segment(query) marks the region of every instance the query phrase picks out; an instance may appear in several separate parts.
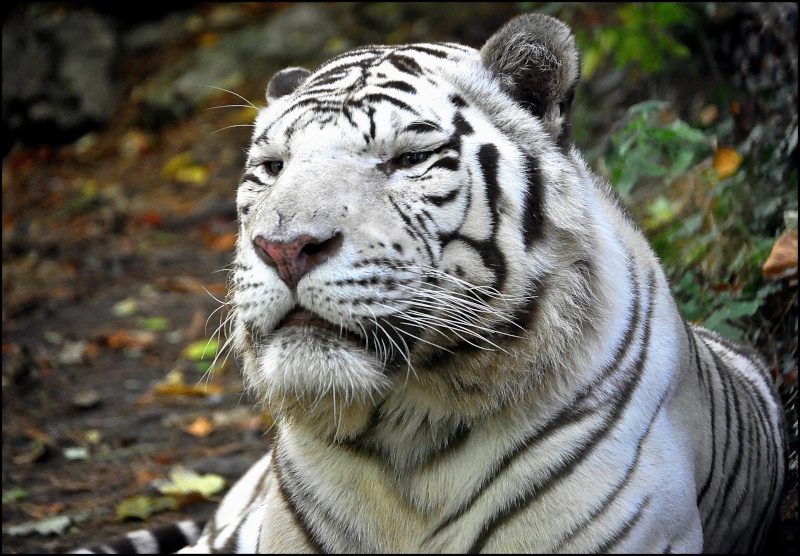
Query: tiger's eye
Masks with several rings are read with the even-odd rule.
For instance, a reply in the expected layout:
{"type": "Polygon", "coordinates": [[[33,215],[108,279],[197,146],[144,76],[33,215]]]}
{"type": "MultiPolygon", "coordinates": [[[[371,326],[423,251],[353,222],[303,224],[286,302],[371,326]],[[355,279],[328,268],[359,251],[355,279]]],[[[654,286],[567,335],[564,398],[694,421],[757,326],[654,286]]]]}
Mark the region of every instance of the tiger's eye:
{"type": "Polygon", "coordinates": [[[432,153],[428,152],[408,152],[410,153],[405,153],[397,157],[393,160],[396,166],[403,168],[409,168],[421,163],[428,159],[432,153]]]}
{"type": "Polygon", "coordinates": [[[280,173],[283,168],[284,164],[282,160],[273,160],[265,162],[265,168],[269,174],[275,176],[280,173]]]}

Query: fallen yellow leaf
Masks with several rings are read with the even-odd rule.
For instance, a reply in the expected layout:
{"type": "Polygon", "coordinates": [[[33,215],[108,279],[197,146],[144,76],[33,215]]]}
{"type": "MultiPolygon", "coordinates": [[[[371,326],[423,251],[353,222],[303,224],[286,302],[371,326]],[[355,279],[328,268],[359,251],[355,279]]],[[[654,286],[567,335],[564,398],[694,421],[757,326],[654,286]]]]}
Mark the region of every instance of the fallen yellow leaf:
{"type": "Polygon", "coordinates": [[[192,166],[183,167],[177,169],[174,174],[174,178],[177,182],[193,185],[203,185],[208,181],[209,171],[204,166],[194,165],[192,166]]]}
{"type": "Polygon", "coordinates": [[[207,417],[199,417],[184,428],[186,432],[194,436],[202,438],[206,437],[212,433],[214,429],[213,423],[207,417]]]}
{"type": "Polygon", "coordinates": [[[723,147],[718,147],[713,159],[712,166],[717,172],[720,180],[726,179],[734,175],[738,170],[744,158],[734,149],[723,147]]]}
{"type": "Polygon", "coordinates": [[[161,173],[162,179],[167,180],[175,178],[176,173],[183,168],[191,167],[196,165],[195,158],[191,152],[185,152],[173,156],[168,160],[162,168],[161,173]]]}
{"type": "Polygon", "coordinates": [[[213,474],[200,475],[193,470],[179,466],[175,466],[170,473],[169,481],[159,481],[155,482],[156,488],[164,494],[177,496],[198,493],[205,497],[215,494],[225,487],[225,479],[219,475],[213,474]]]}
{"type": "Polygon", "coordinates": [[[181,396],[189,395],[202,396],[217,394],[221,392],[221,387],[203,382],[200,384],[187,384],[184,380],[182,371],[170,371],[163,381],[154,386],[153,392],[160,395],[181,396]]]}

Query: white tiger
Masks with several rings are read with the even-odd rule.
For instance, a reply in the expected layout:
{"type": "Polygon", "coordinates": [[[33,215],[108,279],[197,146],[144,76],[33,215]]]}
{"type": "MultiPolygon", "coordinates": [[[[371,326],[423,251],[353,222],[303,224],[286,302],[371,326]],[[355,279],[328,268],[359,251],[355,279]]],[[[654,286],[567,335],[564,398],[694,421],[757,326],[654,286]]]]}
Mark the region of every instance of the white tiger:
{"type": "Polygon", "coordinates": [[[242,359],[246,382],[277,419],[274,447],[231,490],[197,542],[182,552],[726,552],[759,550],[775,512],[785,479],[782,410],[758,355],[680,318],[658,259],[607,184],[591,173],[568,137],[568,112],[580,71],[579,54],[569,27],[546,15],[521,15],[510,21],[478,51],[454,43],[363,47],[335,57],[313,72],[293,67],[275,74],[267,88],[268,106],[259,113],[238,195],[240,227],[231,287],[235,348],[242,359]]]}

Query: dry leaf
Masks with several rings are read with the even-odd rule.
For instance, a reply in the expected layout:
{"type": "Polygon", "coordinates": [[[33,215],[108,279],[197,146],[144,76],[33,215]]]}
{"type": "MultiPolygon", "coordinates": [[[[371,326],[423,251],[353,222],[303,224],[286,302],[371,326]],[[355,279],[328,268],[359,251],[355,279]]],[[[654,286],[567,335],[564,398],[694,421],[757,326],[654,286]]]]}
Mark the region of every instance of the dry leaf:
{"type": "Polygon", "coordinates": [[[155,343],[157,337],[154,333],[147,331],[135,331],[121,330],[106,337],[106,344],[113,349],[140,348],[145,348],[155,343]]]}
{"type": "Polygon", "coordinates": [[[713,159],[712,166],[717,172],[720,180],[726,179],[734,175],[738,170],[744,158],[734,149],[723,147],[718,147],[713,159]]]}
{"type": "Polygon", "coordinates": [[[797,276],[798,272],[798,234],[797,230],[789,230],[782,235],[776,241],[768,258],[763,267],[763,273],[765,277],[774,280],[790,277],[797,276]]]}
{"type": "Polygon", "coordinates": [[[237,240],[238,234],[237,232],[230,232],[232,233],[225,234],[218,236],[211,242],[211,246],[214,250],[226,252],[227,251],[231,251],[235,246],[237,240]]]}
{"type": "Polygon", "coordinates": [[[194,493],[198,493],[205,497],[208,497],[221,491],[225,486],[225,479],[219,475],[213,474],[206,474],[201,476],[192,470],[181,466],[176,466],[170,472],[170,481],[157,481],[154,483],[157,489],[164,494],[171,495],[185,495],[194,493]]]}
{"type": "Polygon", "coordinates": [[[202,438],[206,437],[212,433],[214,429],[213,423],[207,417],[199,417],[182,429],[194,436],[202,438]]]}
{"type": "Polygon", "coordinates": [[[160,395],[179,396],[185,395],[206,396],[221,393],[221,387],[203,382],[199,384],[188,384],[184,382],[183,372],[178,371],[170,371],[163,381],[159,383],[153,388],[153,392],[160,395]]]}

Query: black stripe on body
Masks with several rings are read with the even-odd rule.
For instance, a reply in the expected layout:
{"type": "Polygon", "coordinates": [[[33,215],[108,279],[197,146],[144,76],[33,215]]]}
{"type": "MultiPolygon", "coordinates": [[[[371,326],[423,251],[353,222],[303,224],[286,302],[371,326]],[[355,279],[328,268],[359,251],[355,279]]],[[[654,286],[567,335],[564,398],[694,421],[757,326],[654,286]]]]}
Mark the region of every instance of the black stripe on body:
{"type": "MultiPolygon", "coordinates": [[[[137,548],[137,544],[145,543],[154,547],[157,553],[173,553],[195,542],[199,536],[188,537],[182,530],[177,523],[171,523],[148,530],[135,531],[105,544],[97,544],[84,548],[89,552],[99,554],[109,553],[126,554],[136,554],[141,553],[142,546],[137,548]]],[[[200,533],[203,523],[199,521],[188,520],[180,523],[187,524],[193,524],[195,530],[200,533]]]]}
{"type": "MultiPolygon", "coordinates": [[[[534,485],[524,485],[521,491],[499,511],[485,522],[477,538],[468,552],[473,553],[481,552],[495,531],[507,523],[532,503],[541,492],[552,487],[559,481],[571,474],[580,462],[592,452],[615,428],[624,415],[633,394],[641,383],[645,362],[647,358],[652,326],[651,322],[655,303],[655,280],[651,274],[648,286],[648,308],[645,316],[643,336],[638,345],[639,351],[635,363],[624,370],[624,376],[619,378],[620,383],[615,385],[616,390],[608,401],[610,407],[607,415],[591,439],[577,448],[576,452],[571,454],[569,459],[560,461],[556,469],[551,469],[548,477],[534,485]]],[[[572,413],[586,414],[599,408],[572,406],[572,413]]],[[[532,443],[525,446],[525,452],[531,448],[532,443]]],[[[491,480],[495,480],[500,473],[495,473],[491,480]]],[[[541,435],[533,440],[540,441],[541,435]]]]}
{"type": "MultiPolygon", "coordinates": [[[[725,374],[719,367],[719,361],[711,347],[706,346],[710,353],[714,366],[715,373],[720,382],[720,391],[723,399],[725,410],[725,423],[723,428],[724,438],[724,444],[722,447],[720,468],[718,470],[715,464],[718,449],[715,442],[712,443],[712,464],[711,471],[702,489],[698,498],[698,507],[704,501],[705,497],[710,491],[711,483],[721,481],[724,474],[727,467],[727,461],[728,451],[730,444],[730,420],[731,422],[729,393],[725,378],[725,374]],[[723,476],[717,479],[716,473],[720,473],[723,476]]],[[[716,416],[713,412],[711,415],[712,419],[711,423],[712,431],[716,431],[716,416]]],[[[710,513],[704,516],[703,523],[704,527],[707,525],[710,513]]],[[[714,496],[714,500],[716,500],[719,490],[719,485],[714,496]]],[[[715,508],[712,501],[711,509],[715,508]]]]}
{"type": "MultiPolygon", "coordinates": [[[[560,552],[561,548],[573,538],[588,527],[599,515],[606,512],[619,495],[630,482],[631,478],[637,469],[639,460],[643,446],[648,437],[666,399],[666,394],[663,394],[655,410],[652,414],[646,430],[638,440],[634,456],[623,476],[612,489],[611,491],[584,520],[573,529],[551,549],[551,553],[560,552]]],[[[541,494],[540,490],[537,495],[541,494]]],[[[603,551],[597,550],[598,553],[603,551]]]]}
{"type": "MultiPolygon", "coordinates": [[[[732,403],[726,403],[726,440],[723,455],[723,467],[719,487],[715,495],[712,507],[718,509],[716,517],[718,523],[727,510],[728,499],[738,475],[742,457],[742,453],[745,448],[742,435],[743,429],[739,392],[733,383],[733,377],[724,370],[725,364],[716,352],[712,350],[712,357],[714,358],[716,367],[721,370],[720,377],[732,403]],[[735,434],[736,446],[734,452],[732,467],[726,466],[727,455],[735,434]],[[731,428],[732,419],[735,419],[735,429],[731,428]],[[729,411],[732,405],[732,417],[728,418],[729,411]]],[[[703,519],[703,529],[708,531],[713,514],[709,513],[703,519]]]]}
{"type": "MultiPolygon", "coordinates": [[[[763,502],[775,500],[776,491],[783,487],[778,484],[779,466],[784,465],[780,458],[781,448],[774,440],[774,431],[770,428],[771,416],[769,402],[762,393],[761,387],[771,391],[767,374],[761,373],[755,376],[751,373],[739,373],[734,368],[734,364],[723,361],[716,351],[711,351],[720,373],[730,377],[731,381],[736,383],[736,391],[743,395],[743,401],[748,407],[740,412],[749,417],[745,420],[747,437],[740,442],[739,453],[744,449],[748,450],[750,463],[743,472],[736,469],[732,471],[722,470],[729,477],[726,486],[726,499],[734,477],[745,477],[742,496],[749,496],[751,504],[750,520],[755,526],[747,526],[736,539],[732,540],[730,547],[740,550],[745,541],[741,536],[750,528],[753,532],[748,544],[750,552],[756,550],[771,525],[771,516],[774,504],[763,502]],[[762,473],[762,469],[771,469],[766,496],[762,491],[764,484],[755,481],[762,473]],[[756,461],[752,463],[754,456],[756,461]]],[[[734,355],[742,357],[756,368],[761,368],[762,364],[756,353],[733,342],[723,341],[719,337],[704,330],[699,330],[704,341],[717,343],[734,355]]],[[[739,507],[741,500],[737,499],[735,504],[728,504],[724,498],[718,517],[718,522],[727,507],[739,507]]]]}
{"type": "Polygon", "coordinates": [[[286,483],[283,466],[279,458],[279,453],[278,446],[280,437],[276,435],[273,450],[273,459],[276,479],[279,491],[289,510],[297,527],[301,532],[308,545],[312,547],[317,553],[326,553],[325,549],[310,529],[306,515],[297,508],[293,497],[293,493],[286,488],[286,483]]]}
{"type": "Polygon", "coordinates": [[[633,287],[633,306],[622,339],[616,347],[612,361],[600,374],[597,379],[575,394],[571,401],[547,421],[540,428],[524,439],[515,447],[498,460],[498,464],[492,475],[486,478],[474,493],[468,496],[457,510],[442,520],[432,531],[426,539],[430,539],[463,516],[474,504],[494,480],[507,470],[516,459],[538,440],[551,433],[565,424],[575,422],[581,418],[588,411],[585,403],[580,411],[575,411],[576,404],[582,400],[586,400],[589,395],[598,391],[599,385],[606,382],[619,371],[619,365],[625,358],[634,341],[638,329],[640,325],[640,295],[632,268],[629,268],[628,275],[633,287]]]}
{"type": "Polygon", "coordinates": [[[275,464],[280,466],[282,491],[292,500],[292,512],[303,520],[304,530],[308,532],[309,537],[313,542],[312,546],[318,553],[327,553],[322,543],[314,533],[310,525],[309,516],[301,510],[300,506],[307,508],[317,522],[324,522],[330,528],[334,529],[338,537],[343,539],[348,546],[363,546],[363,540],[357,531],[352,530],[351,522],[338,519],[330,510],[330,504],[325,504],[309,490],[308,486],[294,469],[289,465],[282,462],[275,464]]]}
{"type": "Polygon", "coordinates": [[[615,547],[627,537],[644,514],[651,501],[651,497],[647,496],[637,507],[636,511],[625,523],[620,529],[614,532],[613,536],[602,543],[595,549],[595,553],[608,553],[613,551],[615,547]]]}

